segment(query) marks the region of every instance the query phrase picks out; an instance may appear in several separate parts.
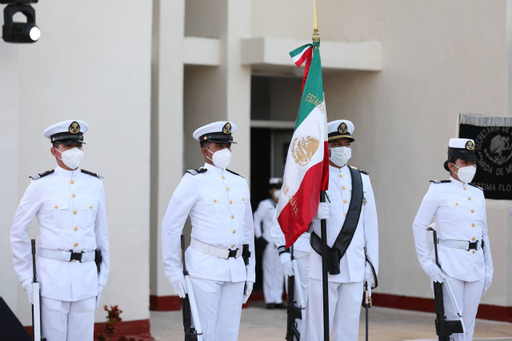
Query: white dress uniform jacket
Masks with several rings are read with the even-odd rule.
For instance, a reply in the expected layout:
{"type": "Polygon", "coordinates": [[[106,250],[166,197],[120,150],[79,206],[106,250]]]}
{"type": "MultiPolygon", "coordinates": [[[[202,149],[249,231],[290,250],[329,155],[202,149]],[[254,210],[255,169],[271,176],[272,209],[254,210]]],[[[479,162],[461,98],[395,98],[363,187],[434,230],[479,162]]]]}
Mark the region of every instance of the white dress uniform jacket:
{"type": "Polygon", "coordinates": [[[268,198],[261,201],[258,206],[254,214],[254,218],[255,234],[256,238],[262,237],[269,243],[272,241],[271,228],[276,209],[276,204],[272,198],[268,198]]]}
{"type": "Polygon", "coordinates": [[[79,170],[70,171],[57,167],[53,173],[36,180],[31,181],[17,209],[11,229],[11,244],[15,269],[20,283],[32,277],[32,267],[31,248],[27,231],[33,218],[37,216],[40,233],[38,247],[48,249],[78,252],[85,251],[101,250],[103,259],[101,265],[101,270],[98,276],[95,262],[68,262],[41,257],[37,258],[37,273],[41,286],[41,296],[63,301],[77,301],[96,296],[98,292],[98,284],[105,286],[109,272],[109,244],[103,183],[99,178],[83,173],[79,170]]]}
{"type": "Polygon", "coordinates": [[[182,270],[180,257],[180,237],[185,222],[189,214],[192,227],[191,238],[198,240],[206,244],[225,249],[242,249],[243,244],[249,244],[251,254],[249,264],[246,268],[242,257],[225,259],[206,254],[189,247],[186,253],[187,269],[192,277],[209,280],[231,282],[255,281],[254,234],[253,221],[249,190],[246,180],[240,176],[206,163],[204,167],[208,171],[195,175],[186,173],[177,187],[169,203],[162,225],[163,260],[166,275],[171,281],[178,279],[182,276],[182,270]]]}
{"type": "MultiPolygon", "coordinates": [[[[369,176],[361,173],[363,185],[363,202],[359,222],[351,242],[345,254],[340,261],[340,274],[328,276],[330,282],[346,283],[353,282],[360,282],[364,280],[366,262],[365,257],[365,251],[377,273],[379,260],[378,253],[378,224],[375,200],[369,176]]],[[[327,227],[327,245],[332,247],[342,228],[351,200],[352,181],[350,171],[348,166],[340,168],[329,166],[329,187],[327,194],[330,204],[329,217],[326,221],[327,227]]],[[[313,250],[310,253],[310,265],[309,278],[321,280],[322,276],[321,256],[313,250]]],[[[321,238],[320,221],[314,219],[312,227],[315,233],[321,238]]]]}
{"type": "Polygon", "coordinates": [[[448,276],[463,281],[470,282],[493,277],[493,267],[486,218],[486,204],[482,189],[465,184],[450,177],[450,182],[432,183],[424,197],[413,224],[417,254],[421,267],[425,269],[435,262],[434,250],[428,242],[433,239],[431,233],[427,234],[426,230],[429,224],[434,221],[438,239],[442,241],[438,246],[439,259],[443,269],[448,276]],[[470,251],[443,246],[442,240],[466,241],[470,242],[484,241],[484,248],[470,251]]]}

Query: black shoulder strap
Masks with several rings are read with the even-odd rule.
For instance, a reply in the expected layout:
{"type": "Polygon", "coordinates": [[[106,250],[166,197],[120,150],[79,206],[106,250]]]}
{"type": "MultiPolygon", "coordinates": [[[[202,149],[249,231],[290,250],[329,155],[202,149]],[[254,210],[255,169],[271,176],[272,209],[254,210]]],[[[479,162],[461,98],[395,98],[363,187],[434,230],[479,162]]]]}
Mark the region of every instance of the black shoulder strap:
{"type": "MultiPolygon", "coordinates": [[[[356,167],[349,167],[352,179],[352,187],[351,202],[342,228],[332,248],[328,248],[329,253],[328,257],[329,269],[329,273],[334,275],[340,273],[339,262],[346,252],[354,236],[359,220],[363,202],[363,189],[361,172],[356,167]]],[[[318,254],[322,255],[322,243],[321,239],[317,234],[312,232],[310,242],[312,247],[318,254]]]]}
{"type": "Polygon", "coordinates": [[[96,173],[83,169],[81,169],[81,172],[88,175],[96,177],[99,179],[103,179],[103,176],[100,175],[96,173]]]}
{"type": "Polygon", "coordinates": [[[227,169],[225,170],[235,175],[239,176],[243,178],[243,176],[229,169],[227,169]]]}
{"type": "Polygon", "coordinates": [[[188,173],[194,176],[198,174],[204,173],[207,172],[207,169],[202,167],[200,168],[194,169],[190,169],[185,172],[188,173]]]}
{"type": "Polygon", "coordinates": [[[29,178],[33,180],[37,180],[46,176],[53,173],[54,171],[54,169],[50,170],[48,170],[42,173],[40,173],[33,175],[29,176],[29,178]]]}
{"type": "Polygon", "coordinates": [[[468,184],[474,187],[483,191],[483,188],[475,184],[471,183],[468,184]]]}
{"type": "Polygon", "coordinates": [[[351,168],[352,186],[351,202],[342,228],[333,246],[335,248],[339,250],[340,254],[340,259],[343,257],[351,242],[355,233],[359,221],[363,200],[363,187],[361,174],[357,168],[351,168]]]}
{"type": "Polygon", "coordinates": [[[436,184],[447,183],[451,183],[451,180],[430,180],[430,182],[436,184]]]}

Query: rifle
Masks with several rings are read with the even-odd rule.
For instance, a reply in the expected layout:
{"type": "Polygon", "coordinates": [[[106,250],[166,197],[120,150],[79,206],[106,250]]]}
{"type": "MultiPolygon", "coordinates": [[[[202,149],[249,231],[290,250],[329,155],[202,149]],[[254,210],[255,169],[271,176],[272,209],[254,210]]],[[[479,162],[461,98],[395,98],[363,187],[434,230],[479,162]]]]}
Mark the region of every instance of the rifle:
{"type": "Polygon", "coordinates": [[[181,299],[182,310],[183,316],[183,322],[185,337],[185,341],[202,341],[202,330],[199,318],[195,297],[189,274],[186,268],[185,253],[185,246],[184,235],[181,235],[181,248],[182,252],[183,272],[185,279],[186,284],[188,291],[185,295],[185,297],[181,299]]]}
{"type": "MultiPolygon", "coordinates": [[[[459,315],[460,320],[446,320],[444,308],[444,300],[443,296],[442,283],[434,282],[433,281],[435,303],[436,317],[435,321],[436,331],[439,341],[450,341],[450,335],[454,333],[464,333],[464,338],[465,340],[464,325],[461,313],[448,280],[445,281],[451,300],[455,307],[458,317],[459,315]]],[[[437,231],[431,227],[426,230],[434,232],[433,233],[436,265],[443,271],[438,258],[437,241],[437,231]]]]}
{"type": "Polygon", "coordinates": [[[292,263],[294,271],[294,275],[288,277],[287,307],[287,326],[286,341],[300,341],[300,333],[296,319],[302,320],[302,311],[305,307],[304,308],[304,303],[302,289],[298,267],[297,261],[293,257],[293,245],[292,248],[292,263]]]}
{"type": "Polygon", "coordinates": [[[363,304],[362,304],[365,309],[365,340],[368,341],[369,337],[369,308],[371,308],[372,304],[372,294],[371,290],[372,290],[371,286],[368,286],[368,283],[365,283],[365,295],[363,304]]]}
{"type": "Polygon", "coordinates": [[[46,338],[43,339],[41,336],[42,335],[41,330],[41,322],[40,287],[38,280],[37,282],[36,263],[36,254],[35,239],[32,239],[31,242],[32,253],[33,269],[32,294],[33,299],[32,310],[32,321],[34,340],[46,341],[46,338]]]}

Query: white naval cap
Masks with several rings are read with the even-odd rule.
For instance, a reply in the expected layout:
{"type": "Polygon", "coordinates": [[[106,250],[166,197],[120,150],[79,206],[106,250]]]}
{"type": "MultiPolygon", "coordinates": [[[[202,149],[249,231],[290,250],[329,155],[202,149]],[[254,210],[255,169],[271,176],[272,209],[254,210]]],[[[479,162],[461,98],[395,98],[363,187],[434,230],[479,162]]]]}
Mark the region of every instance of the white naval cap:
{"type": "Polygon", "coordinates": [[[54,124],[49,127],[45,129],[43,133],[46,138],[50,139],[51,143],[57,142],[62,144],[83,143],[83,135],[88,129],[88,125],[84,121],[78,120],[67,120],[54,124]]]}
{"type": "Polygon", "coordinates": [[[475,144],[474,140],[465,138],[451,138],[449,141],[448,155],[453,157],[458,158],[469,161],[477,161],[478,159],[475,152],[475,144]]]}
{"type": "Polygon", "coordinates": [[[271,177],[269,180],[269,187],[272,188],[280,188],[282,185],[282,178],[278,177],[271,177]]]}
{"type": "Polygon", "coordinates": [[[351,121],[342,119],[343,120],[337,120],[328,122],[328,141],[331,141],[339,139],[348,139],[353,143],[354,139],[352,135],[354,133],[355,127],[351,121]]]}
{"type": "Polygon", "coordinates": [[[193,134],[193,138],[200,142],[202,142],[234,143],[233,140],[232,133],[236,132],[237,126],[233,122],[227,121],[218,121],[202,126],[195,130],[193,134]]]}

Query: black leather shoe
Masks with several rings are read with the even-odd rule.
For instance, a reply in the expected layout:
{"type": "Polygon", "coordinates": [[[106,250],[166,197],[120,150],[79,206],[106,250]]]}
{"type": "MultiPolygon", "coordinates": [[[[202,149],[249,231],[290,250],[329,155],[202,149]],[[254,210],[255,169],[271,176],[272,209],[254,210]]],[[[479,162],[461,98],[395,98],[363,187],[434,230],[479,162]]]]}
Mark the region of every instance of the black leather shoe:
{"type": "Polygon", "coordinates": [[[268,303],[266,306],[267,309],[276,309],[276,304],[274,303],[268,303]]]}

